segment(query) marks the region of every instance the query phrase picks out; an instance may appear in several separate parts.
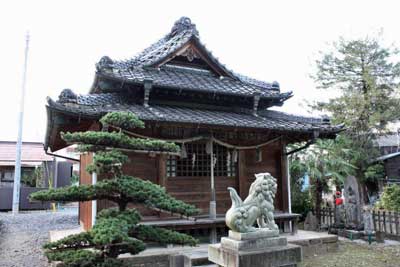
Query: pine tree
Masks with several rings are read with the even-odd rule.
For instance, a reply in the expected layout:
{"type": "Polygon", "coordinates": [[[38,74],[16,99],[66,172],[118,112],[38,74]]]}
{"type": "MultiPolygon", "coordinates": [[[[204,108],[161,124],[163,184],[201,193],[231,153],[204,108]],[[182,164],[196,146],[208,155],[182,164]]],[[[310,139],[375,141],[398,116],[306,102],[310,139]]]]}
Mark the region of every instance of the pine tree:
{"type": "Polygon", "coordinates": [[[106,178],[93,185],[82,185],[36,192],[30,195],[31,200],[69,202],[73,201],[108,200],[114,202],[117,207],[102,210],[97,216],[95,225],[89,231],[67,237],[55,242],[50,242],[44,246],[46,255],[50,261],[62,261],[66,267],[74,267],[93,266],[102,267],[121,266],[122,262],[117,255],[125,253],[137,254],[145,249],[145,242],[149,241],[167,244],[196,245],[198,241],[190,236],[169,230],[140,224],[141,216],[138,210],[127,207],[129,203],[142,204],[150,208],[155,208],[187,216],[195,215],[199,212],[195,207],[175,199],[167,194],[164,188],[145,180],[123,174],[122,166],[130,160],[125,152],[133,151],[149,151],[161,153],[179,153],[179,146],[165,141],[136,138],[131,137],[123,131],[135,128],[144,128],[144,123],[133,114],[128,112],[111,112],[100,118],[103,128],[101,132],[92,131],[68,133],[62,133],[62,138],[69,144],[78,144],[78,150],[82,152],[95,152],[92,164],[87,167],[87,171],[106,178]]]}
{"type": "Polygon", "coordinates": [[[367,37],[362,39],[348,40],[342,38],[334,44],[331,52],[324,52],[316,64],[317,69],[314,77],[320,88],[326,90],[334,90],[341,94],[337,97],[333,98],[326,102],[317,103],[314,108],[331,113],[333,122],[345,124],[346,129],[341,135],[341,141],[338,145],[352,151],[352,156],[349,160],[352,165],[356,166],[356,176],[360,183],[364,183],[368,178],[365,173],[373,160],[379,156],[379,152],[373,144],[377,134],[386,132],[388,123],[398,120],[400,115],[399,103],[400,63],[396,61],[399,50],[383,46],[378,38],[367,37]]]}

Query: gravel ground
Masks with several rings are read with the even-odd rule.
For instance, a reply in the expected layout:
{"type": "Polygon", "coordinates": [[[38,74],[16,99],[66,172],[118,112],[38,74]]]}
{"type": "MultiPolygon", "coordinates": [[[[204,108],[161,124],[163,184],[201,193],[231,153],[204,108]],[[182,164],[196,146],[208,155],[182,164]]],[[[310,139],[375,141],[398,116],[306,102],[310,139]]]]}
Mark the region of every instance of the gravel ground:
{"type": "Polygon", "coordinates": [[[17,215],[13,215],[10,213],[0,213],[0,267],[48,267],[47,260],[42,251],[42,245],[48,241],[49,237],[49,231],[54,230],[76,228],[78,225],[77,210],[60,212],[37,212],[21,213],[17,215]]]}

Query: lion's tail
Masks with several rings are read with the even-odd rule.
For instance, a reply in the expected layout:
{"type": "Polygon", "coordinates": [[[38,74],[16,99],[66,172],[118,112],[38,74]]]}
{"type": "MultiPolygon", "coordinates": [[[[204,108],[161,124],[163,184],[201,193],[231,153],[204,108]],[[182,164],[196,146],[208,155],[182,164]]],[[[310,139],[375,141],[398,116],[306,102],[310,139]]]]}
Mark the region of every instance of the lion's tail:
{"type": "Polygon", "coordinates": [[[241,206],[243,202],[241,198],[239,196],[234,188],[230,187],[227,188],[230,193],[230,195],[232,202],[232,206],[235,207],[239,207],[241,206]]]}

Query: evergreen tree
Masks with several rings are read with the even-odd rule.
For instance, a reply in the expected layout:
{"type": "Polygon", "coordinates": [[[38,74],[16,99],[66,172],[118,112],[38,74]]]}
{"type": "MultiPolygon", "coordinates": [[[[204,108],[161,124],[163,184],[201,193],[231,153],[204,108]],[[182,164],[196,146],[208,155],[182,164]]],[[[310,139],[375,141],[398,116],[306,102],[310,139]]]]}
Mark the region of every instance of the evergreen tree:
{"type": "Polygon", "coordinates": [[[104,199],[114,202],[118,208],[103,209],[96,217],[96,223],[91,230],[78,234],[69,236],[58,241],[49,243],[44,246],[46,255],[50,261],[62,261],[66,267],[77,267],[90,266],[100,267],[122,266],[122,261],[117,258],[119,254],[127,253],[136,254],[145,249],[145,242],[149,241],[167,244],[196,245],[197,241],[190,236],[169,230],[140,224],[141,217],[139,211],[133,208],[128,208],[129,203],[145,205],[150,208],[155,208],[187,216],[197,214],[198,210],[193,206],[175,199],[167,194],[164,188],[150,182],[123,174],[122,166],[130,160],[125,153],[134,150],[164,153],[179,153],[179,146],[165,141],[133,138],[123,132],[135,128],[144,128],[144,123],[133,114],[128,112],[111,112],[100,119],[104,130],[100,132],[91,131],[70,133],[62,133],[62,138],[69,144],[79,144],[78,149],[82,152],[95,152],[92,164],[86,168],[89,173],[96,172],[99,176],[105,178],[93,185],[82,185],[36,192],[31,195],[31,199],[41,201],[58,201],[62,202],[100,200],[104,199]]]}
{"type": "Polygon", "coordinates": [[[342,38],[333,45],[333,51],[323,54],[320,60],[316,61],[317,71],[314,77],[320,88],[328,90],[336,90],[342,93],[338,97],[331,99],[327,102],[320,102],[313,106],[317,109],[330,112],[334,123],[345,123],[346,131],[341,134],[342,138],[341,146],[352,151],[351,163],[357,167],[357,177],[361,182],[365,182],[365,173],[370,163],[379,154],[373,143],[377,134],[385,132],[387,124],[398,119],[400,114],[398,94],[400,73],[400,63],[392,62],[399,51],[382,46],[378,38],[368,38],[353,40],[346,40],[342,38]]]}

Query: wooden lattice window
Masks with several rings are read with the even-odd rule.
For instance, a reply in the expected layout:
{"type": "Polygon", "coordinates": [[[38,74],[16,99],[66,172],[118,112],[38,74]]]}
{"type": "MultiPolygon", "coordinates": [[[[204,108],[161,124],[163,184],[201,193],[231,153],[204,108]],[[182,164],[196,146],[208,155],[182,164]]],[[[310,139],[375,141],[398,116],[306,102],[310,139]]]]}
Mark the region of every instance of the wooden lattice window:
{"type": "MultiPolygon", "coordinates": [[[[185,144],[183,150],[185,151],[182,157],[170,156],[167,161],[167,177],[209,177],[211,174],[211,160],[210,155],[207,151],[207,143],[197,143],[185,144]]],[[[214,169],[214,176],[232,177],[236,177],[237,165],[237,151],[215,144],[214,144],[213,148],[214,160],[215,164],[214,169]]]]}

